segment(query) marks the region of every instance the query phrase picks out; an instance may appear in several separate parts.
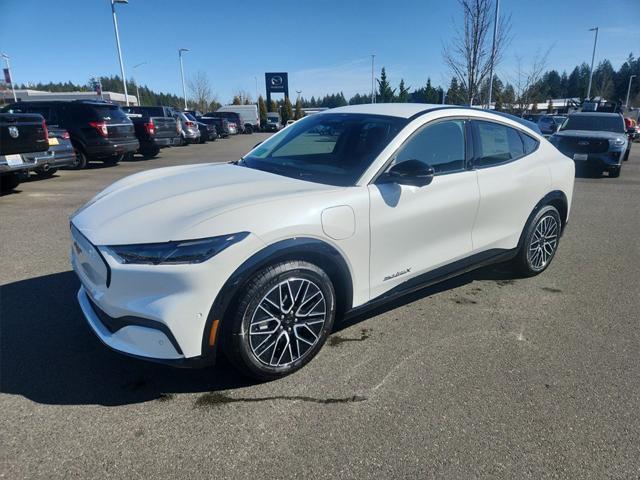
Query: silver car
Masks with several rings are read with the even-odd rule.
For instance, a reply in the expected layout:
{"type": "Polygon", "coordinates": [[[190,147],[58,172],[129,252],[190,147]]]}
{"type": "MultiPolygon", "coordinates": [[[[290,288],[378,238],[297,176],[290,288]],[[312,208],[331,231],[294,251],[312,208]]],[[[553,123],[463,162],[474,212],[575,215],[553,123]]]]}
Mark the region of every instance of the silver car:
{"type": "Polygon", "coordinates": [[[196,119],[189,113],[181,112],[175,112],[176,119],[180,122],[181,130],[181,140],[183,145],[186,145],[190,143],[199,143],[200,139],[200,131],[198,127],[196,119]]]}

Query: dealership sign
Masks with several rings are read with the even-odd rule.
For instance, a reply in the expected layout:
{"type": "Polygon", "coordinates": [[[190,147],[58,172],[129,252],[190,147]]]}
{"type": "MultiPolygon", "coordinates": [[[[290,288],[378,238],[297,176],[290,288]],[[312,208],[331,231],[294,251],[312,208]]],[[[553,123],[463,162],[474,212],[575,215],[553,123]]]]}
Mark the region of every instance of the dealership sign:
{"type": "Polygon", "coordinates": [[[288,74],[285,72],[272,72],[270,73],[265,73],[266,88],[267,98],[267,102],[271,102],[271,93],[281,93],[285,95],[285,97],[289,97],[288,78],[288,74]]]}

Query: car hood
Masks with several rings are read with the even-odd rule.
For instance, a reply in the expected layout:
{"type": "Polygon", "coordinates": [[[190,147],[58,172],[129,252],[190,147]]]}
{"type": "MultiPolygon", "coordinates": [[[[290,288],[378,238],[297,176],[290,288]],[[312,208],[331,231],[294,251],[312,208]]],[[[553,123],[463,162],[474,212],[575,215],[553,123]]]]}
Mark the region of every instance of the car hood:
{"type": "Polygon", "coordinates": [[[561,137],[592,138],[610,139],[614,139],[624,137],[625,133],[620,133],[601,131],[577,130],[563,130],[555,133],[555,136],[561,137]]]}
{"type": "MultiPolygon", "coordinates": [[[[336,189],[331,186],[303,181],[230,164],[202,164],[155,169],[129,176],[113,184],[101,192],[73,215],[70,221],[95,245],[108,245],[163,242],[203,237],[190,237],[196,227],[224,213],[252,205],[305,195],[311,192],[336,189]]],[[[223,224],[209,235],[236,233],[225,231],[223,224]]],[[[247,230],[251,226],[247,218],[247,230]]]]}

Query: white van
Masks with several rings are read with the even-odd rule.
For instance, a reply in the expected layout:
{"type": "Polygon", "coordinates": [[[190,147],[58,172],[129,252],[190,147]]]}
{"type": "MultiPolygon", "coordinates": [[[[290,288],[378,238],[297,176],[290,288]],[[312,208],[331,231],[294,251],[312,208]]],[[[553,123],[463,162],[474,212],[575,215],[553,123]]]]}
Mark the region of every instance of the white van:
{"type": "Polygon", "coordinates": [[[258,131],[260,126],[258,111],[257,105],[228,105],[219,108],[216,112],[233,112],[239,115],[247,133],[251,133],[253,131],[258,131]]]}

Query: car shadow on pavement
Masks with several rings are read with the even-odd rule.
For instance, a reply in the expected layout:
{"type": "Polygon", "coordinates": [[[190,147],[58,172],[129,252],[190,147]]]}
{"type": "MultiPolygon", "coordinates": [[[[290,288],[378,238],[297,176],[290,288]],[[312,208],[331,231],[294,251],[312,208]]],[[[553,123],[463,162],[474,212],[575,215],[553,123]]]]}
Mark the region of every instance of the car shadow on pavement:
{"type": "MultiPolygon", "coordinates": [[[[112,351],[101,343],[86,324],[76,300],[79,283],[72,270],[7,284],[0,287],[0,392],[23,396],[37,403],[62,405],[91,404],[114,406],[132,404],[165,398],[176,393],[213,392],[251,386],[254,382],[243,377],[220,355],[216,367],[201,369],[180,369],[130,358],[112,351]]],[[[481,269],[413,293],[381,307],[366,311],[336,324],[336,330],[343,329],[385,312],[439,292],[455,288],[477,280],[514,278],[512,274],[500,270],[500,266],[481,269]]]]}
{"type": "Polygon", "coordinates": [[[21,395],[35,402],[47,404],[95,404],[113,406],[143,402],[160,398],[168,394],[186,392],[207,392],[231,389],[250,385],[250,381],[242,377],[222,360],[215,368],[199,369],[180,369],[133,359],[111,351],[100,342],[87,325],[77,304],[76,298],[79,282],[72,270],[11,283],[0,287],[0,392],[21,395]]]}

